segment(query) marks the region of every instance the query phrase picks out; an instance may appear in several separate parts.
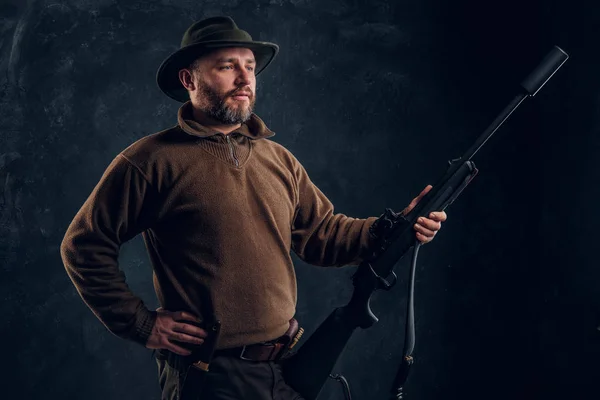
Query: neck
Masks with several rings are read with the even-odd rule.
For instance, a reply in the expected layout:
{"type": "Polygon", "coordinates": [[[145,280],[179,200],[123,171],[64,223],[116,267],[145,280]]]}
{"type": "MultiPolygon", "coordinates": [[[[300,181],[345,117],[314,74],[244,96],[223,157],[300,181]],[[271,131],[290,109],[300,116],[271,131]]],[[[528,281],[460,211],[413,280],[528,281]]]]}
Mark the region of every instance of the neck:
{"type": "Polygon", "coordinates": [[[209,116],[204,112],[198,109],[192,105],[193,113],[194,120],[206,127],[221,133],[227,135],[237,129],[242,125],[240,124],[225,124],[209,116]]]}

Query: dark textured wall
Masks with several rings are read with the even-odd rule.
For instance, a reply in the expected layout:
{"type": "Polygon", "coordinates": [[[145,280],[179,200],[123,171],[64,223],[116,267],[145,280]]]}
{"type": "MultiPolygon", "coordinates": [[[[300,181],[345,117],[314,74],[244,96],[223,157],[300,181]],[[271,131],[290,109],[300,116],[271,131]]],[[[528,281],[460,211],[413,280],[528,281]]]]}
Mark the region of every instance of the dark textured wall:
{"type": "MultiPolygon", "coordinates": [[[[416,361],[407,385],[408,399],[597,399],[593,386],[600,376],[600,292],[597,239],[600,168],[595,163],[600,153],[600,92],[597,43],[600,8],[592,2],[444,1],[238,0],[216,1],[164,0],[0,0],[0,281],[3,358],[1,399],[159,399],[155,365],[149,350],[113,337],[83,304],[64,271],[58,249],[67,226],[113,157],[136,139],[176,124],[177,103],[162,95],[154,83],[155,71],[162,60],[178,47],[183,32],[195,19],[222,14],[230,15],[257,39],[276,42],[282,47],[278,58],[259,79],[257,112],[278,135],[273,139],[292,150],[339,212],[358,217],[380,214],[386,206],[400,211],[427,183],[435,183],[448,159],[458,157],[517,92],[520,81],[555,43],[573,56],[541,92],[523,105],[475,158],[481,173],[448,212],[449,219],[434,242],[421,250],[417,274],[417,326],[416,361]]],[[[384,399],[402,350],[407,258],[399,269],[401,283],[389,293],[377,293],[372,305],[381,321],[372,329],[357,332],[335,370],[348,376],[355,399],[384,399]]],[[[319,269],[295,260],[299,279],[298,317],[310,334],[329,312],[349,299],[353,269],[319,269]]],[[[124,246],[120,261],[132,289],[151,307],[158,306],[152,288],[150,266],[140,237],[124,246]]],[[[340,388],[329,382],[320,399],[342,399],[340,388]]]]}

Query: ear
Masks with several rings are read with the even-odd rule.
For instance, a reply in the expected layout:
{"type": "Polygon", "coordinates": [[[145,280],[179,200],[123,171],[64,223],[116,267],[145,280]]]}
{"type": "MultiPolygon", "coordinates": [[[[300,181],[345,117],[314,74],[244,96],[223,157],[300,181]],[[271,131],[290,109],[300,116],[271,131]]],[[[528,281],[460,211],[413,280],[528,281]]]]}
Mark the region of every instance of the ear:
{"type": "Polygon", "coordinates": [[[190,70],[186,68],[179,70],[178,76],[180,81],[184,87],[185,88],[190,91],[192,91],[196,89],[193,79],[193,76],[191,70],[190,70]]]}

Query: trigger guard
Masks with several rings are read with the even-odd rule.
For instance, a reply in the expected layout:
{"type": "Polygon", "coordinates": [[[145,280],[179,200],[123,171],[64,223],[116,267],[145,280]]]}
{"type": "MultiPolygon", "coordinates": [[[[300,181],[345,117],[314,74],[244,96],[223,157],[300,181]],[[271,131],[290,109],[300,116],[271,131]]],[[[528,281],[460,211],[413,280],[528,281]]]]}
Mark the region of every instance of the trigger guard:
{"type": "Polygon", "coordinates": [[[397,282],[397,276],[394,271],[391,272],[392,278],[392,283],[388,282],[385,278],[379,277],[380,287],[382,289],[388,291],[394,287],[397,282]]]}

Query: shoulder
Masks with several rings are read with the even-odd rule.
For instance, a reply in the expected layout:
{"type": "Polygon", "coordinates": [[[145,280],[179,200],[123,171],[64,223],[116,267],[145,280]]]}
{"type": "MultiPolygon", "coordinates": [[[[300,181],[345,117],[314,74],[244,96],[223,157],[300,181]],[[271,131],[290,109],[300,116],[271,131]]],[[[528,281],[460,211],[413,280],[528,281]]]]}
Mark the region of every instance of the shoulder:
{"type": "Polygon", "coordinates": [[[182,148],[189,147],[190,142],[193,142],[193,138],[181,131],[178,125],[170,128],[151,134],[137,140],[122,151],[120,155],[134,165],[140,167],[155,163],[166,158],[174,157],[182,148]]]}
{"type": "Polygon", "coordinates": [[[269,152],[273,156],[291,166],[295,166],[300,164],[298,160],[291,151],[283,145],[274,141],[270,139],[265,138],[265,139],[256,140],[254,145],[260,147],[262,151],[269,152]]]}

